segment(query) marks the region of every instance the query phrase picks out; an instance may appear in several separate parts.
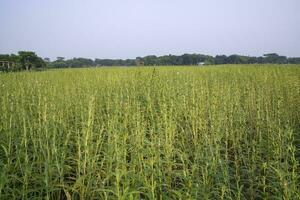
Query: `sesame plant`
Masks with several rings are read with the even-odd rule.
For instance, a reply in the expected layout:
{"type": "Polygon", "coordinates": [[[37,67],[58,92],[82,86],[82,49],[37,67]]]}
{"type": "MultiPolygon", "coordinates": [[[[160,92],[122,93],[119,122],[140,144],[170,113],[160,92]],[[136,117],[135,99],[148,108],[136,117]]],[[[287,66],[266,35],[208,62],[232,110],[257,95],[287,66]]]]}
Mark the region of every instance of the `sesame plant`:
{"type": "Polygon", "coordinates": [[[24,72],[0,74],[0,199],[126,199],[295,199],[300,199],[300,66],[265,65],[227,65],[225,66],[191,67],[148,67],[67,69],[36,72],[24,72]]]}

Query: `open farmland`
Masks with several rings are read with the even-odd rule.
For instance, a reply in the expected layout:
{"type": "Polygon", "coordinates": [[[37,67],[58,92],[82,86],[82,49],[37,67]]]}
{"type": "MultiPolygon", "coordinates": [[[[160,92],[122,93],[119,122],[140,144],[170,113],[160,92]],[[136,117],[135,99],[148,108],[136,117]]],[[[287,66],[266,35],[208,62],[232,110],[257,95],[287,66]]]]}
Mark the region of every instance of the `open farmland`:
{"type": "Polygon", "coordinates": [[[56,70],[40,72],[25,72],[0,74],[0,199],[300,199],[299,169],[300,153],[300,66],[281,65],[249,66],[228,65],[226,66],[192,67],[150,67],[79,69],[56,70]]]}

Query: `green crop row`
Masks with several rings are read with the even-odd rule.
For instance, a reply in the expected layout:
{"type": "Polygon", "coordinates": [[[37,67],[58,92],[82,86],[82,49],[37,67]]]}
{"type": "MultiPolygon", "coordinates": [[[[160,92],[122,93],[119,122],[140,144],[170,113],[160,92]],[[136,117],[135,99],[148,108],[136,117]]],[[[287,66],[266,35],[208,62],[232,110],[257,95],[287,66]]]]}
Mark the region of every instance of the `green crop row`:
{"type": "Polygon", "coordinates": [[[162,67],[79,69],[0,74],[0,199],[168,199],[300,199],[300,66],[232,66],[186,67],[162,67]]]}

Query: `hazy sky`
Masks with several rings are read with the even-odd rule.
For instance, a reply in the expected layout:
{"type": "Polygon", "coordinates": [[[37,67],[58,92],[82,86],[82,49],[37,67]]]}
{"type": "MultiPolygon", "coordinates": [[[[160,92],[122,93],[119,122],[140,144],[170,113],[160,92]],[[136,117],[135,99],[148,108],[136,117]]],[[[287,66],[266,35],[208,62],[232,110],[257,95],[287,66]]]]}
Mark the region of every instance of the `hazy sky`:
{"type": "Polygon", "coordinates": [[[54,58],[59,55],[67,58],[78,57],[101,58],[132,58],[151,54],[160,55],[169,54],[200,53],[213,55],[222,54],[262,55],[263,53],[274,52],[289,56],[300,56],[300,0],[0,0],[0,53],[12,53],[22,50],[29,50],[36,51],[39,56],[54,58]]]}

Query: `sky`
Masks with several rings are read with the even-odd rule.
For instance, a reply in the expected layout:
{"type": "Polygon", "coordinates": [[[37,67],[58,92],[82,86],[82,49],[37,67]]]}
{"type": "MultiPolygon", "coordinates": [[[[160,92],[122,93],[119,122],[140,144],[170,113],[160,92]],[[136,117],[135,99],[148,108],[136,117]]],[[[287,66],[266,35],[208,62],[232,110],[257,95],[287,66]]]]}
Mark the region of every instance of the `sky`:
{"type": "Polygon", "coordinates": [[[96,58],[134,58],[138,56],[153,55],[166,55],[170,54],[179,55],[186,53],[198,53],[212,55],[227,55],[236,54],[258,56],[273,52],[291,57],[300,55],[300,0],[155,0],[0,0],[0,54],[13,53],[23,50],[35,51],[39,56],[54,59],[58,56],[69,58],[77,57],[96,58]]]}

